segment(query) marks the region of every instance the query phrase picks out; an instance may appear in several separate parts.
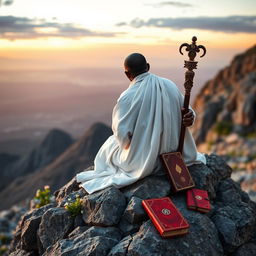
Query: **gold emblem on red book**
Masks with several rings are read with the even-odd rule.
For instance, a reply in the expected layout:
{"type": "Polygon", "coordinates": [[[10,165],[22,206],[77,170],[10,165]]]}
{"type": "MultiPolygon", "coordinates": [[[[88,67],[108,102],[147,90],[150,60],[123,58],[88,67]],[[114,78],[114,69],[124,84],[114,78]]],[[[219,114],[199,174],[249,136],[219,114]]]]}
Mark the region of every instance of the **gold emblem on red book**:
{"type": "Polygon", "coordinates": [[[198,200],[202,200],[202,197],[200,195],[196,195],[195,198],[198,200]]]}
{"type": "Polygon", "coordinates": [[[175,166],[176,171],[180,174],[182,170],[182,168],[178,165],[176,163],[176,168],[175,166]]]}
{"type": "Polygon", "coordinates": [[[172,212],[168,209],[164,208],[163,207],[162,212],[164,215],[170,215],[171,213],[172,212]]]}

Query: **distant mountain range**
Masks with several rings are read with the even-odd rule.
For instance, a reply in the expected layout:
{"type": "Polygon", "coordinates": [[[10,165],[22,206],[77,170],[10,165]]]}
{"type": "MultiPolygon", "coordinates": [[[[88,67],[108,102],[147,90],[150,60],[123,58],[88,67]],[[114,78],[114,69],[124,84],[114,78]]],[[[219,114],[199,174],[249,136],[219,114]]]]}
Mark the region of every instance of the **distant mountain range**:
{"type": "Polygon", "coordinates": [[[51,130],[40,146],[36,148],[29,154],[23,158],[16,161],[10,167],[10,173],[8,173],[8,164],[4,171],[0,173],[3,177],[7,173],[9,174],[7,185],[0,193],[0,210],[8,208],[14,204],[24,201],[25,199],[33,197],[37,189],[41,188],[45,185],[49,185],[52,191],[55,191],[66,183],[78,172],[93,164],[93,161],[100,147],[108,137],[112,134],[112,130],[107,126],[101,123],[96,123],[90,127],[90,128],[80,139],[73,143],[72,138],[65,132],[57,130],[51,130]]]}
{"type": "Polygon", "coordinates": [[[73,140],[69,134],[65,132],[58,129],[52,129],[47,135],[40,145],[34,149],[28,154],[22,157],[18,158],[17,156],[13,156],[9,154],[0,154],[0,162],[1,166],[0,179],[0,191],[2,190],[15,179],[22,176],[38,171],[49,164],[54,160],[70,146],[73,142],[73,140]]]}

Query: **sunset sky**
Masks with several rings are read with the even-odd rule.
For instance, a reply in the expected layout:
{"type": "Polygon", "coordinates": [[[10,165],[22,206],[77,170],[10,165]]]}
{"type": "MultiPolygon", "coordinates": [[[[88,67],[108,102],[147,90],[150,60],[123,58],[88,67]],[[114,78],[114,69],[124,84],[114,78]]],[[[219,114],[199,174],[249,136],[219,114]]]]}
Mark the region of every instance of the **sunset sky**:
{"type": "Polygon", "coordinates": [[[236,54],[242,53],[256,43],[256,0],[182,0],[172,1],[150,0],[37,0],[0,0],[0,151],[20,154],[24,153],[24,140],[28,151],[28,140],[32,148],[53,126],[62,129],[77,137],[81,136],[90,125],[99,121],[111,124],[111,114],[117,98],[129,83],[123,72],[123,62],[125,57],[132,52],[139,52],[145,55],[151,66],[151,72],[172,79],[183,92],[184,74],[183,62],[188,56],[181,56],[178,50],[181,43],[190,43],[193,36],[197,36],[198,42],[206,47],[207,53],[203,59],[197,58],[199,62],[194,81],[194,85],[191,97],[192,102],[206,81],[213,78],[217,72],[229,64],[236,54]],[[19,151],[17,145],[22,145],[19,151]]]}
{"type": "Polygon", "coordinates": [[[192,35],[198,36],[198,42],[206,46],[208,50],[208,57],[204,65],[219,65],[227,64],[232,56],[252,46],[256,41],[256,0],[219,0],[211,1],[185,0],[179,1],[131,0],[127,1],[117,0],[110,0],[106,1],[100,0],[89,1],[85,0],[2,0],[0,10],[0,57],[2,69],[29,68],[60,68],[83,67],[119,67],[125,56],[131,52],[138,51],[144,53],[156,66],[165,67],[176,65],[176,61],[180,57],[177,49],[182,42],[190,42],[192,35]]]}

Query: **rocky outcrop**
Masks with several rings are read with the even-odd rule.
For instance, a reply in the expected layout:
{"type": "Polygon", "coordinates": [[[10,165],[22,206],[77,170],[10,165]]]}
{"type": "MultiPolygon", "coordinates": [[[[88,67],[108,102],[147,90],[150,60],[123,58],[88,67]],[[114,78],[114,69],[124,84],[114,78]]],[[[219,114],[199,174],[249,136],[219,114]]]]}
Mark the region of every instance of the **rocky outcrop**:
{"type": "MultiPolygon", "coordinates": [[[[69,181],[77,172],[81,171],[92,164],[96,154],[101,146],[108,137],[112,134],[112,130],[107,126],[101,123],[96,123],[77,141],[70,146],[52,162],[48,165],[40,169],[40,171],[24,176],[18,178],[11,183],[5,189],[0,192],[0,210],[5,209],[24,200],[33,196],[38,188],[43,188],[45,184],[49,185],[54,190],[58,189],[69,181]]],[[[47,144],[48,140],[44,143],[47,144]]]]}
{"type": "Polygon", "coordinates": [[[194,136],[198,145],[199,150],[203,152],[214,153],[223,156],[228,163],[237,173],[235,179],[241,182],[241,187],[250,194],[251,198],[256,201],[256,187],[254,184],[256,172],[256,45],[245,52],[235,57],[229,66],[221,70],[213,79],[206,83],[196,98],[193,106],[198,115],[193,130],[194,136]],[[241,174],[239,178],[237,174],[241,174]]]}
{"type": "Polygon", "coordinates": [[[213,131],[216,136],[233,132],[245,136],[254,132],[256,132],[256,81],[256,45],[248,50],[246,52],[235,57],[229,66],[219,72],[213,79],[206,83],[196,98],[193,106],[196,112],[200,113],[194,126],[194,133],[197,143],[201,143],[212,138],[213,140],[213,131]]]}
{"type": "Polygon", "coordinates": [[[37,171],[41,168],[46,166],[49,164],[66,150],[73,142],[73,140],[69,134],[61,130],[57,129],[52,129],[46,136],[40,145],[36,148],[32,150],[29,154],[24,156],[17,160],[10,161],[6,166],[2,165],[1,166],[2,169],[0,175],[0,190],[2,190],[15,179],[20,176],[24,176],[30,173],[37,171]]]}
{"type": "Polygon", "coordinates": [[[50,204],[37,209],[32,209],[23,216],[17,228],[9,251],[10,255],[52,255],[87,256],[91,255],[126,256],[132,256],[193,255],[207,256],[228,255],[234,256],[243,255],[256,255],[256,204],[250,200],[247,194],[240,189],[239,185],[230,178],[232,170],[221,158],[215,155],[208,155],[206,165],[202,164],[190,166],[189,170],[195,181],[197,188],[205,189],[209,192],[212,209],[209,213],[205,214],[187,209],[185,192],[173,194],[167,178],[163,170],[153,175],[147,177],[129,186],[119,189],[111,187],[89,195],[73,179],[55,193],[56,204],[50,204]],[[142,207],[141,203],[142,199],[169,196],[190,224],[189,233],[180,237],[163,239],[158,233],[142,207]],[[63,207],[65,203],[74,201],[78,194],[81,198],[82,212],[75,217],[63,207]]]}

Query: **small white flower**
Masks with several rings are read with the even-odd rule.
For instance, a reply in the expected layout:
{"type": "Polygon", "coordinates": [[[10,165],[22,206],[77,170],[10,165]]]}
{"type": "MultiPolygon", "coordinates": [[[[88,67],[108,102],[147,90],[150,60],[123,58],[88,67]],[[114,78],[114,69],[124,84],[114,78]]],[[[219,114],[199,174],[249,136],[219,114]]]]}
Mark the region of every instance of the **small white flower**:
{"type": "Polygon", "coordinates": [[[55,201],[55,196],[51,195],[53,196],[50,196],[50,201],[53,202],[55,201]]]}
{"type": "Polygon", "coordinates": [[[76,198],[79,198],[79,194],[76,194],[76,198]]]}
{"type": "Polygon", "coordinates": [[[40,195],[41,190],[39,188],[36,192],[36,197],[39,197],[40,195]]]}
{"type": "Polygon", "coordinates": [[[66,200],[70,201],[73,199],[69,198],[66,200]]]}
{"type": "Polygon", "coordinates": [[[68,204],[67,201],[64,205],[65,206],[69,205],[68,204]]]}
{"type": "Polygon", "coordinates": [[[81,214],[83,214],[83,210],[81,210],[81,214]]]}
{"type": "Polygon", "coordinates": [[[49,185],[45,185],[44,188],[45,190],[50,189],[50,186],[49,185]]]}

